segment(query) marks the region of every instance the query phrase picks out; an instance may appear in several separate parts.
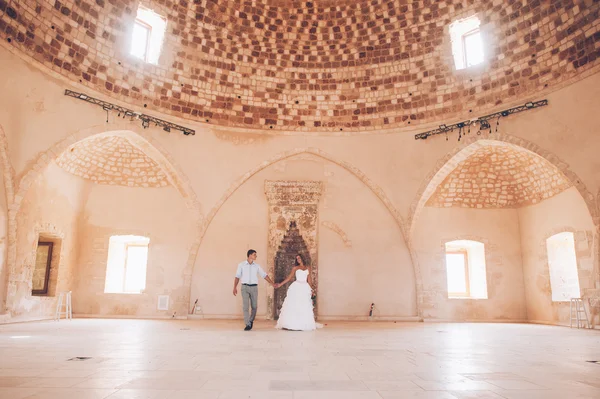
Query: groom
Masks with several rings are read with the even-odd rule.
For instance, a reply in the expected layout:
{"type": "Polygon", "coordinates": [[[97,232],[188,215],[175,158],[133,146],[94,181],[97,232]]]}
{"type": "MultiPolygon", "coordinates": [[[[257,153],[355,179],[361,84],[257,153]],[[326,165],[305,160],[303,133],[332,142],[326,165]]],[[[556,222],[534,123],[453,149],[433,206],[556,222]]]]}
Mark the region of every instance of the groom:
{"type": "Polygon", "coordinates": [[[264,270],[255,261],[257,257],[256,251],[252,249],[247,251],[247,260],[238,265],[235,277],[233,291],[233,295],[237,296],[237,287],[240,280],[241,280],[242,284],[241,292],[243,301],[243,310],[245,326],[244,330],[248,331],[252,329],[257,310],[258,286],[258,274],[273,286],[274,283],[264,270]],[[249,301],[251,306],[251,313],[249,316],[248,309],[249,301]]]}

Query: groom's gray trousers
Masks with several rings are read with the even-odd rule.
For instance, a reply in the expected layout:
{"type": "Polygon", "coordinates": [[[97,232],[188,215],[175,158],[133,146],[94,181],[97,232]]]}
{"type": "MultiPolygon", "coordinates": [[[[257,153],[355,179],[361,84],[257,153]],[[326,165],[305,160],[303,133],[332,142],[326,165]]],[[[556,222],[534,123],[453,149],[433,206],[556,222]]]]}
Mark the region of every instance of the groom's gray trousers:
{"type": "Polygon", "coordinates": [[[256,315],[257,309],[258,285],[250,286],[242,284],[241,291],[243,302],[243,307],[244,321],[247,326],[254,321],[256,315]],[[249,311],[248,306],[250,302],[251,308],[251,312],[249,315],[249,311]]]}

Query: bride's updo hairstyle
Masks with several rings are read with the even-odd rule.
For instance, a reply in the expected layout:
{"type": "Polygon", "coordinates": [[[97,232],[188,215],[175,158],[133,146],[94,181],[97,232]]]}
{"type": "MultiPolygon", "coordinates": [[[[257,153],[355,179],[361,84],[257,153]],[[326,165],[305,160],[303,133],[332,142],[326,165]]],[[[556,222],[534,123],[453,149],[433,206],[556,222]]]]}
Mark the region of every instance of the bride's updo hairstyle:
{"type": "Polygon", "coordinates": [[[302,254],[298,253],[295,258],[295,266],[299,266],[300,264],[297,259],[298,255],[300,257],[304,266],[308,266],[304,257],[302,254]]]}

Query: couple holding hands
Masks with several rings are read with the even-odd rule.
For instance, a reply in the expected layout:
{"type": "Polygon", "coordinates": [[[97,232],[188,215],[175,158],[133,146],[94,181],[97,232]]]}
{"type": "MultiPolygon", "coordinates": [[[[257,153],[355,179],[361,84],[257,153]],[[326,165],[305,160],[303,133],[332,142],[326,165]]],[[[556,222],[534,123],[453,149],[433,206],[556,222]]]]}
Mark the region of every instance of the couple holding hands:
{"type": "Polygon", "coordinates": [[[258,287],[258,275],[263,278],[277,289],[290,281],[295,277],[295,281],[289,286],[287,295],[282,306],[276,328],[281,329],[299,331],[311,331],[322,326],[314,321],[312,297],[312,288],[309,268],[300,254],[296,254],[295,265],[285,280],[279,283],[274,283],[264,270],[255,261],[257,257],[256,251],[251,249],[247,253],[247,260],[239,264],[237,270],[234,281],[233,294],[237,295],[238,282],[242,283],[241,291],[243,302],[244,321],[246,325],[244,330],[248,331],[252,329],[257,309],[258,287]],[[249,314],[248,304],[252,308],[249,314]]]}

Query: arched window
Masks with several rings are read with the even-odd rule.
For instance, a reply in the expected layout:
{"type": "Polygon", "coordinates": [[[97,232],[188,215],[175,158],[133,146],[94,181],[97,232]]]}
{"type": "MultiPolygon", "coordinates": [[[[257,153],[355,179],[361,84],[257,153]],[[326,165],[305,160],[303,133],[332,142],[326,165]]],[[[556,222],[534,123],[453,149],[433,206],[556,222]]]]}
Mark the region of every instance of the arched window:
{"type": "Polygon", "coordinates": [[[122,293],[137,294],[142,293],[146,286],[146,276],[148,253],[149,238],[141,236],[125,235],[120,236],[112,236],[109,242],[109,246],[105,284],[105,293],[122,293]]]}
{"type": "Polygon", "coordinates": [[[448,298],[464,298],[487,299],[487,291],[485,253],[484,244],[476,241],[466,240],[458,240],[445,243],[445,253],[447,277],[448,298]]]}
{"type": "Polygon", "coordinates": [[[564,301],[568,301],[572,298],[578,298],[581,296],[578,276],[577,263],[574,240],[574,234],[571,232],[562,232],[549,237],[546,241],[552,296],[552,301],[559,302],[564,301]]]}

